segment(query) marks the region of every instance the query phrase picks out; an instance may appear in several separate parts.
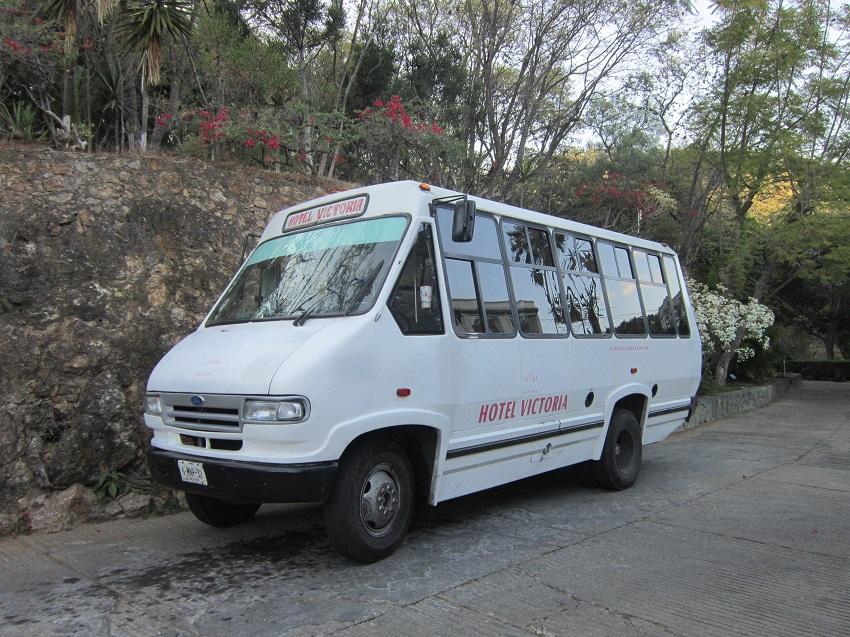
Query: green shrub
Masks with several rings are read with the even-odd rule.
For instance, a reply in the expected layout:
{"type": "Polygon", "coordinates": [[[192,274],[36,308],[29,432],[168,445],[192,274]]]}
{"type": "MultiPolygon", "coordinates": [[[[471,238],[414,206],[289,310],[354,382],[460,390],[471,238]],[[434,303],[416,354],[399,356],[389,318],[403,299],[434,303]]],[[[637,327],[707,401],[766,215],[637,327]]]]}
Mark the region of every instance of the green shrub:
{"type": "Polygon", "coordinates": [[[833,361],[822,360],[818,361],[789,361],[786,365],[787,370],[793,372],[800,373],[804,379],[810,380],[838,381],[843,382],[850,381],[850,360],[835,360],[833,361]]]}

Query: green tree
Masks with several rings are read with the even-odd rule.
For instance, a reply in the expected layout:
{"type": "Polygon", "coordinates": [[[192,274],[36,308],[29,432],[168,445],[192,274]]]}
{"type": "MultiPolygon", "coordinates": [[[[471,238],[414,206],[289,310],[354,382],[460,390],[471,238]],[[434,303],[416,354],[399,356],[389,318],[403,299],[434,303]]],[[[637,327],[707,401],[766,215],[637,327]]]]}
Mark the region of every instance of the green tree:
{"type": "Polygon", "coordinates": [[[721,175],[727,203],[734,215],[735,225],[728,241],[727,264],[721,274],[725,284],[736,296],[751,293],[762,296],[767,280],[760,276],[754,284],[741,259],[747,216],[758,196],[769,186],[782,178],[785,167],[783,160],[798,144],[798,131],[807,125],[812,111],[804,96],[805,79],[824,51],[824,26],[818,3],[806,0],[791,4],[776,0],[719,0],[716,5],[721,20],[705,33],[705,41],[716,69],[711,88],[701,103],[703,133],[717,151],[709,156],[721,175]]]}
{"type": "Polygon", "coordinates": [[[160,82],[163,40],[168,36],[175,38],[183,38],[192,31],[191,11],[193,6],[183,0],[134,0],[123,10],[117,33],[127,51],[134,50],[140,53],[141,80],[140,85],[142,100],[140,146],[143,151],[147,148],[147,137],[149,106],[148,88],[160,82]]]}

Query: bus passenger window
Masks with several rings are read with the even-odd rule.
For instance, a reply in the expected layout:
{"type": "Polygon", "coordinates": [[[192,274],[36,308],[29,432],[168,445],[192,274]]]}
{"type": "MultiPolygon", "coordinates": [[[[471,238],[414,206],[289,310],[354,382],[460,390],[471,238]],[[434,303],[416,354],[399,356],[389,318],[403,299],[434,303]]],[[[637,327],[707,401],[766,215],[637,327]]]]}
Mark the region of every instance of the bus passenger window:
{"type": "Polygon", "coordinates": [[[669,285],[678,331],[680,337],[690,337],[690,328],[687,315],[684,304],[680,281],[674,259],[670,256],[664,255],[663,260],[667,281],[669,285]]]}
{"type": "Polygon", "coordinates": [[[487,317],[487,333],[513,334],[515,330],[511,305],[506,283],[504,268],[501,264],[497,264],[479,261],[477,265],[479,284],[485,312],[487,317]]]}
{"type": "Polygon", "coordinates": [[[594,256],[592,242],[585,239],[575,238],[575,258],[577,262],[577,270],[585,272],[597,273],[598,271],[594,256]]]}
{"type": "MultiPolygon", "coordinates": [[[[451,231],[453,215],[449,208],[440,205],[436,212],[437,226],[446,266],[447,280],[455,330],[459,334],[512,335],[516,333],[497,226],[494,218],[485,214],[477,213],[473,240],[468,243],[456,243],[451,240],[451,231]]],[[[527,237],[523,227],[519,226],[525,239],[519,238],[518,249],[528,255],[527,237]]]]}
{"type": "Polygon", "coordinates": [[[617,265],[619,272],[619,277],[632,279],[634,278],[627,248],[615,247],[614,249],[617,265]]]}
{"type": "MultiPolygon", "coordinates": [[[[556,232],[555,241],[559,256],[559,263],[563,272],[563,280],[566,298],[566,308],[572,333],[577,336],[602,336],[612,334],[601,281],[599,276],[592,241],[556,232]]],[[[612,246],[600,243],[600,249],[608,247],[609,264],[616,274],[616,263],[612,246]]]]}
{"type": "Polygon", "coordinates": [[[606,287],[614,331],[618,335],[646,335],[646,329],[637,288],[637,282],[633,280],[628,281],[617,279],[606,279],[606,287]]]}
{"type": "Polygon", "coordinates": [[[474,279],[473,263],[469,261],[447,258],[445,262],[454,323],[459,332],[474,333],[485,332],[483,315],[480,305],[474,279]]]}
{"type": "Polygon", "coordinates": [[[550,243],[548,231],[532,228],[528,228],[533,257],[534,264],[543,266],[554,267],[554,263],[550,243]]]}
{"type": "Polygon", "coordinates": [[[616,259],[614,253],[614,247],[608,243],[597,242],[597,247],[602,269],[602,273],[606,276],[619,276],[619,273],[616,259]]]}
{"type": "Polygon", "coordinates": [[[508,262],[530,264],[531,258],[527,234],[524,226],[522,225],[505,221],[502,225],[508,262]]]}
{"type": "Polygon", "coordinates": [[[674,314],[667,288],[661,275],[660,261],[658,255],[650,254],[642,250],[634,249],[633,254],[650,335],[657,336],[676,336],[676,329],[674,319],[674,314]]]}
{"type": "Polygon", "coordinates": [[[633,250],[633,254],[638,280],[642,282],[652,282],[652,279],[648,259],[648,255],[644,252],[640,250],[633,250]]]}
{"type": "MultiPolygon", "coordinates": [[[[626,247],[614,246],[605,242],[597,242],[597,247],[602,263],[605,280],[605,288],[614,334],[619,336],[626,335],[647,335],[647,330],[638,287],[638,283],[634,276],[629,256],[629,251],[626,247]]],[[[649,269],[647,264],[647,274],[649,269]]]]}
{"type": "Polygon", "coordinates": [[[552,270],[521,267],[515,266],[510,269],[520,326],[520,332],[524,334],[567,334],[568,332],[562,306],[561,294],[556,272],[552,270]]]}
{"type": "Polygon", "coordinates": [[[428,225],[422,224],[417,239],[403,268],[388,305],[393,316],[403,334],[411,335],[444,334],[439,289],[437,280],[431,231],[428,225]]]}
{"type": "Polygon", "coordinates": [[[565,284],[568,301],[570,326],[573,333],[578,336],[599,335],[611,334],[611,330],[605,305],[600,278],[595,276],[568,274],[565,277],[565,284]]]}

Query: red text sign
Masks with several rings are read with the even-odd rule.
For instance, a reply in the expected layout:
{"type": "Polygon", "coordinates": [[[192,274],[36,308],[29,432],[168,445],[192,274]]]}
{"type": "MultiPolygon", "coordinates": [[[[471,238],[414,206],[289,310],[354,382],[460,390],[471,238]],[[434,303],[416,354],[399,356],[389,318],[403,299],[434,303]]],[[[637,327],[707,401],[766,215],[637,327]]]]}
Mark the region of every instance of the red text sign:
{"type": "Polygon", "coordinates": [[[483,423],[513,419],[518,416],[525,417],[567,410],[567,394],[524,399],[520,401],[510,401],[491,403],[481,405],[478,422],[483,423]]]}
{"type": "Polygon", "coordinates": [[[362,195],[357,197],[336,202],[310,209],[292,213],[286,218],[283,230],[287,230],[340,219],[359,216],[365,212],[368,200],[368,195],[362,195]]]}

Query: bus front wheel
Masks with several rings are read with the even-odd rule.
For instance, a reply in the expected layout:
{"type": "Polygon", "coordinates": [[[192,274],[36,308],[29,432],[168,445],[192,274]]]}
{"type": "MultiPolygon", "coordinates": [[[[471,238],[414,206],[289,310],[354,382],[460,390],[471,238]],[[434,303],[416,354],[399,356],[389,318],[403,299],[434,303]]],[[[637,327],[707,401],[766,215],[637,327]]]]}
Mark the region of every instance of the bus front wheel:
{"type": "Polygon", "coordinates": [[[413,509],[413,481],[411,465],[403,449],[391,440],[382,439],[367,442],[350,449],[342,458],[331,495],[323,509],[324,522],[331,543],[338,552],[357,561],[369,563],[377,561],[393,553],[401,542],[409,526],[413,509]]]}
{"type": "Polygon", "coordinates": [[[631,411],[623,409],[618,409],[613,413],[600,460],[591,462],[590,466],[595,480],[601,487],[613,490],[623,490],[633,485],[639,474],[642,457],[642,444],[640,423],[631,411]]]}

